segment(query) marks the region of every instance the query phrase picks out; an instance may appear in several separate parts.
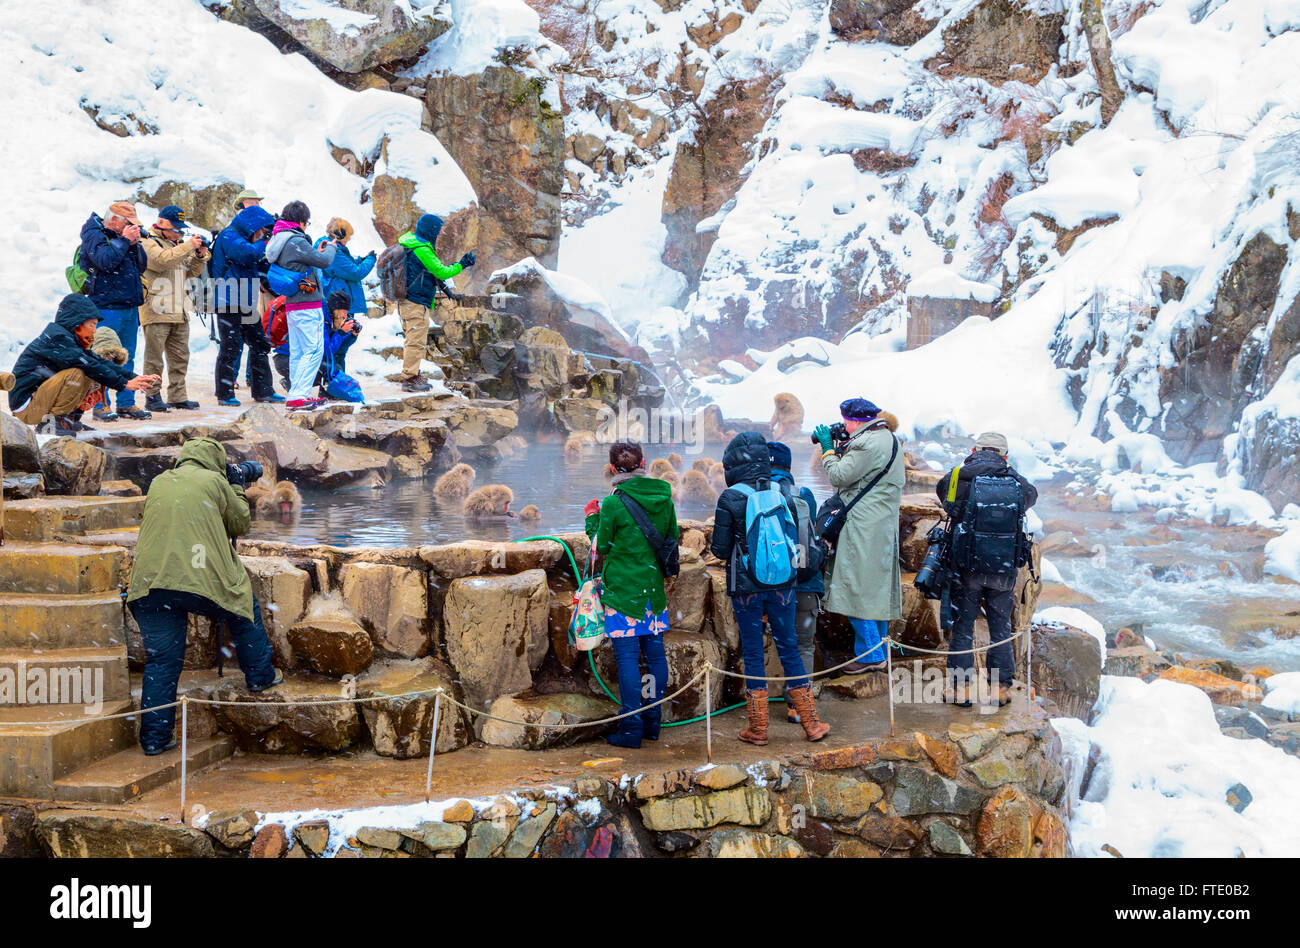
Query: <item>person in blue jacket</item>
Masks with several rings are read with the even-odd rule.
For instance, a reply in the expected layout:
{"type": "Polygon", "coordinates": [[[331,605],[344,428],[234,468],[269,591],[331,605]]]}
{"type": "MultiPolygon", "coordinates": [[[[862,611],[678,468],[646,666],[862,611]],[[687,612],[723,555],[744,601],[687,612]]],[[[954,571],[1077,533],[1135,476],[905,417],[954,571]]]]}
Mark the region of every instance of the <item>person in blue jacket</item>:
{"type": "MultiPolygon", "coordinates": [[[[345,372],[346,353],[357,339],[361,330],[349,308],[351,300],[345,291],[337,291],[330,295],[322,312],[325,321],[324,332],[324,349],[316,384],[323,387],[335,372],[345,372]]],[[[273,359],[276,370],[286,387],[289,383],[290,363],[289,342],[275,348],[273,359]]]]}
{"type": "Polygon", "coordinates": [[[339,292],[347,293],[349,299],[347,312],[352,315],[366,315],[367,307],[362,282],[372,271],[376,262],[376,255],[373,251],[358,260],[352,254],[347,245],[355,232],[352,225],[344,219],[333,218],[327,223],[326,236],[316,242],[316,249],[320,251],[329,240],[336,241],[337,251],[331,265],[324,270],[324,283],[322,290],[328,298],[339,292]]]}
{"type": "MultiPolygon", "coordinates": [[[[117,334],[128,355],[126,369],[133,370],[139,331],[139,308],[145,301],[142,275],[147,268],[147,259],[141,241],[142,231],[135,205],[127,200],[111,204],[104,219],[93,212],[81,228],[80,265],[88,274],[86,294],[98,310],[103,324],[117,334]]],[[[95,420],[111,423],[119,417],[146,419],[151,417],[151,412],[135,407],[135,390],[120,389],[117,396],[117,413],[113,413],[107,401],[93,410],[95,420]]]]}
{"type": "Polygon", "coordinates": [[[276,222],[269,212],[256,205],[241,210],[215,240],[212,251],[211,271],[214,282],[214,307],[220,341],[216,364],[215,390],[218,403],[225,406],[238,406],[234,391],[240,357],[245,344],[249,350],[252,396],[258,402],[284,401],[274,391],[268,357],[270,346],[260,320],[260,284],[259,265],[265,253],[267,232],[276,222]]]}
{"type": "MultiPolygon", "coordinates": [[[[795,627],[797,647],[807,672],[812,673],[814,669],[815,637],[822,599],[825,593],[824,574],[819,572],[795,586],[796,604],[796,616],[795,627]]],[[[772,441],[767,443],[771,462],[771,480],[778,485],[786,497],[803,502],[807,507],[797,509],[802,528],[804,515],[808,517],[806,527],[811,535],[816,536],[816,521],[817,503],[810,488],[796,486],[791,470],[792,455],[789,447],[782,442],[772,441]]],[[[787,721],[799,724],[799,716],[794,708],[787,705],[787,721]]]]}

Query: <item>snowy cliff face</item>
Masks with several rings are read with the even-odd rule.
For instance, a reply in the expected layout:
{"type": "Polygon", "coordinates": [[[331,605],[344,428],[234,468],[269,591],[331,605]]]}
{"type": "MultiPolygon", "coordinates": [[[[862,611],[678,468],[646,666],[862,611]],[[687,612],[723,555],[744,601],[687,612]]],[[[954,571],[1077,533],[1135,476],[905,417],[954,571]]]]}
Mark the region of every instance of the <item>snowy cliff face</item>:
{"type": "MultiPolygon", "coordinates": [[[[679,141],[709,152],[717,124],[762,118],[738,162],[733,142],[720,143],[702,167],[738,171],[731,194],[715,194],[689,236],[676,227],[675,179],[692,168],[667,161],[612,195],[611,218],[633,223],[644,194],[665,193],[659,232],[605,250],[681,273],[677,300],[659,292],[633,300],[631,284],[603,278],[614,310],[644,342],[670,349],[702,375],[701,388],[732,414],[761,417],[773,390],[795,391],[814,413],[830,413],[847,387],[864,388],[914,426],[949,422],[967,431],[994,425],[1096,454],[1096,441],[1155,434],[1176,463],[1215,461],[1276,500],[1290,482],[1277,474],[1277,459],[1297,440],[1296,373],[1287,368],[1300,343],[1300,67],[1300,7],[1288,0],[1179,0],[1102,2],[1104,38],[1077,0],[763,0],[712,50],[695,111],[681,116],[679,141]],[[970,319],[958,331],[914,352],[899,352],[911,296],[993,301],[994,320],[970,319]],[[765,95],[726,99],[737,84],[766,82],[765,95]]],[[[645,0],[657,23],[681,16],[645,0]]],[[[561,267],[577,271],[578,260],[562,253],[561,267]]]]}

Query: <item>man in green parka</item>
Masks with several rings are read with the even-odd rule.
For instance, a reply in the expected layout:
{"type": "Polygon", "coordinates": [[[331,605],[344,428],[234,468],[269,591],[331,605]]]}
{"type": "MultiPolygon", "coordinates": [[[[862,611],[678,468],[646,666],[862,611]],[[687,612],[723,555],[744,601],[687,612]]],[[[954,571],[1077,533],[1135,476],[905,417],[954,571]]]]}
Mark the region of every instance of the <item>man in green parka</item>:
{"type": "MultiPolygon", "coordinates": [[[[144,710],[175,702],[183,663],[188,615],[194,612],[226,625],[249,691],[260,692],[283,680],[272,664],[272,651],[248,576],[233,547],[232,539],[249,531],[251,514],[243,488],[249,472],[244,465],[228,465],[224,445],[208,437],[187,440],[173,469],[155,477],[149,488],[126,600],[139,626],[146,653],[141,703],[144,710]]],[[[142,714],[139,740],[146,755],[154,756],[174,746],[175,708],[142,714]]]]}
{"type": "Polygon", "coordinates": [[[882,640],[887,635],[888,621],[901,617],[901,587],[898,521],[905,476],[904,458],[893,433],[898,421],[865,398],[850,398],[839,406],[849,437],[839,447],[833,444],[829,427],[822,425],[813,431],[823,451],[822,463],[831,484],[847,506],[883,471],[883,476],[851,509],[836,544],[827,579],[826,611],[846,616],[855,632],[854,654],[858,659],[843,669],[845,675],[885,669],[886,657],[882,640]]]}
{"type": "Polygon", "coordinates": [[[445,266],[436,253],[437,240],[443,225],[442,219],[435,214],[423,214],[418,221],[415,231],[402,234],[397,243],[404,249],[406,297],[398,306],[405,338],[401,386],[404,391],[417,392],[430,390],[431,386],[424,377],[420,368],[428,346],[428,327],[438,283],[451,279],[475,263],[475,253],[466,252],[458,262],[445,266]]]}

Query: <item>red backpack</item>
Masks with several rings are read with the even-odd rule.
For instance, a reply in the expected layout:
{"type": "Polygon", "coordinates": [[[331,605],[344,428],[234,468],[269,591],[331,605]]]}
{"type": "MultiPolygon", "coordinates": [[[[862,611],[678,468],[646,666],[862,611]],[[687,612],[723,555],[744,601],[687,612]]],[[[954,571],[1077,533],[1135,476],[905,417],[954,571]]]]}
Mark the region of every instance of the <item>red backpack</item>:
{"type": "Polygon", "coordinates": [[[286,296],[276,296],[263,312],[262,319],[262,325],[273,347],[280,347],[287,343],[288,336],[286,302],[286,296]]]}

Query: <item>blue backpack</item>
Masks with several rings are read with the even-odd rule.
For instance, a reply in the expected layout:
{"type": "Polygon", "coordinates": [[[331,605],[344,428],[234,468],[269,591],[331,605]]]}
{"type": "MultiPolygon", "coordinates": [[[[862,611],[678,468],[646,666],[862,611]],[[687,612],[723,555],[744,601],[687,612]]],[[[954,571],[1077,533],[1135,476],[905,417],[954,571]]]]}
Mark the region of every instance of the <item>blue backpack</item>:
{"type": "Polygon", "coordinates": [[[745,522],[745,530],[747,553],[741,553],[741,564],[752,581],[759,586],[778,587],[789,585],[796,579],[799,540],[797,526],[789,508],[784,494],[776,484],[768,482],[759,491],[747,484],[736,484],[731,487],[747,497],[745,522]]]}
{"type": "Polygon", "coordinates": [[[266,275],[267,282],[274,294],[288,297],[305,292],[319,292],[321,281],[319,272],[314,268],[307,271],[296,271],[274,263],[269,265],[266,275]]]}

